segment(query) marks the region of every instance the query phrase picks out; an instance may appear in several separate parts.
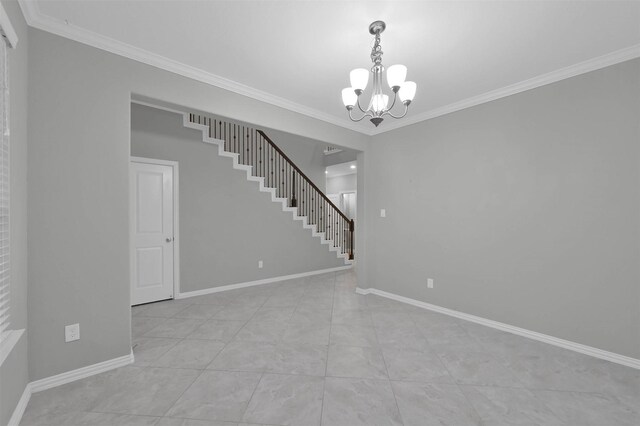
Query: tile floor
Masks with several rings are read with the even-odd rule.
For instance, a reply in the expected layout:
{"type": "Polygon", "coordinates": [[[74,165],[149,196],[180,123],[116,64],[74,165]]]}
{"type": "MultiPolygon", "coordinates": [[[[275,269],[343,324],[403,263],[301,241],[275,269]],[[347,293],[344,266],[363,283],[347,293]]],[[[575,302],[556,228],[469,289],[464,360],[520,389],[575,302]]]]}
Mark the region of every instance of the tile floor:
{"type": "Polygon", "coordinates": [[[605,426],[640,424],[640,371],[607,362],[375,296],[355,295],[355,276],[348,271],[132,308],[133,337],[135,364],[33,395],[23,418],[23,425],[118,425],[199,426],[253,424],[280,425],[499,425],[503,424],[605,426]]]}

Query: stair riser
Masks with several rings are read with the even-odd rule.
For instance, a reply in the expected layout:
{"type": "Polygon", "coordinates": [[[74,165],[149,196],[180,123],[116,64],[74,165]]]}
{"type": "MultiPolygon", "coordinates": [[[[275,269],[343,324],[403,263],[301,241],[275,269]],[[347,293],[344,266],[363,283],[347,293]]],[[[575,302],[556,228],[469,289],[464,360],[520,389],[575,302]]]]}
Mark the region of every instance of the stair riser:
{"type": "Polygon", "coordinates": [[[312,224],[307,223],[307,217],[297,215],[298,209],[294,207],[288,207],[288,198],[278,198],[276,192],[276,188],[269,187],[265,186],[265,178],[260,176],[254,176],[252,173],[254,167],[239,163],[239,154],[229,152],[224,150],[224,140],[213,138],[208,136],[209,129],[207,125],[192,123],[189,119],[189,114],[184,114],[183,119],[184,127],[202,131],[203,142],[218,146],[218,155],[232,159],[234,169],[244,171],[249,181],[258,183],[258,188],[260,192],[270,193],[272,201],[281,204],[283,212],[291,212],[293,220],[302,222],[303,228],[311,230],[311,235],[320,239],[321,244],[328,246],[329,251],[335,252],[338,258],[342,258],[347,265],[352,264],[352,261],[348,259],[349,257],[348,253],[341,253],[340,247],[334,245],[333,239],[325,239],[325,234],[317,231],[317,226],[312,224]]]}

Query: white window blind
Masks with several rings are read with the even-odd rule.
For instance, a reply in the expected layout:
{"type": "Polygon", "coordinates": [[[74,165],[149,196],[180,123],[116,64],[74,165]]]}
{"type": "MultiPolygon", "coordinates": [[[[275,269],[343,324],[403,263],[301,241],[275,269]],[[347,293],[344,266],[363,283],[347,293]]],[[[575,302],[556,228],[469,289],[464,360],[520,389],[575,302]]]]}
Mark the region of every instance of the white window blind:
{"type": "Polygon", "coordinates": [[[0,342],[5,338],[10,327],[10,249],[9,200],[10,185],[9,178],[9,94],[8,81],[7,46],[5,40],[0,37],[0,154],[0,342]]]}

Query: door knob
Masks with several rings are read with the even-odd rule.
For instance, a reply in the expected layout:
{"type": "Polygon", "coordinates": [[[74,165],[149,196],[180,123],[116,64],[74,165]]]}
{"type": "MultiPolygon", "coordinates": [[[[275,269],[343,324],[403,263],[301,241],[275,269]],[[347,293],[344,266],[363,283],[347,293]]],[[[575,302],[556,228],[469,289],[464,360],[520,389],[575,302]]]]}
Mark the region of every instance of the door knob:
{"type": "Polygon", "coordinates": [[[168,237],[167,239],[166,237],[166,242],[168,243],[172,241],[172,238],[168,237]]]}

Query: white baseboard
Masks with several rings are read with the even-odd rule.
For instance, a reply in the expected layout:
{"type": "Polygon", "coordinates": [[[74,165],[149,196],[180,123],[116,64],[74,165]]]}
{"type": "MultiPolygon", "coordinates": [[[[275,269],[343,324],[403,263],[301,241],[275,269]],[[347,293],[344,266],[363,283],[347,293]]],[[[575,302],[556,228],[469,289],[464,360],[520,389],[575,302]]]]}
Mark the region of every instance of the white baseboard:
{"type": "Polygon", "coordinates": [[[18,426],[21,420],[32,394],[38,392],[78,380],[131,364],[134,362],[134,355],[132,350],[130,354],[63,373],[53,376],[31,382],[26,385],[22,395],[9,421],[8,426],[18,426]]]}
{"type": "Polygon", "coordinates": [[[18,402],[10,419],[9,418],[8,426],[18,426],[23,416],[31,396],[32,392],[30,383],[27,383],[24,390],[22,395],[18,402]]]}
{"type": "Polygon", "coordinates": [[[78,380],[121,367],[134,363],[134,356],[132,351],[130,354],[70,371],[53,376],[31,382],[30,384],[32,392],[38,392],[78,380]]]}
{"type": "Polygon", "coordinates": [[[372,294],[387,298],[450,316],[521,336],[584,354],[637,369],[640,369],[640,359],[633,358],[593,347],[559,338],[529,330],[492,320],[461,312],[424,302],[380,290],[372,288],[363,289],[361,288],[356,288],[356,293],[364,295],[372,294]]]}
{"type": "Polygon", "coordinates": [[[348,265],[331,268],[307,272],[283,276],[276,277],[253,281],[222,286],[206,289],[181,293],[177,294],[176,299],[182,299],[214,293],[237,289],[260,285],[266,284],[304,277],[339,271],[351,269],[353,265],[348,265]]]}

